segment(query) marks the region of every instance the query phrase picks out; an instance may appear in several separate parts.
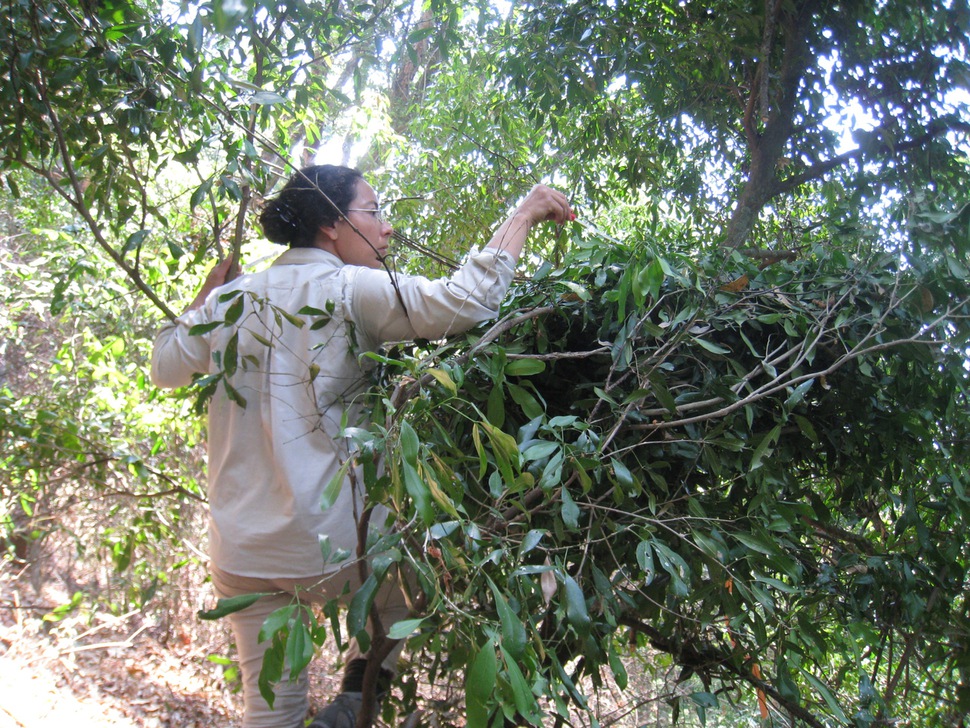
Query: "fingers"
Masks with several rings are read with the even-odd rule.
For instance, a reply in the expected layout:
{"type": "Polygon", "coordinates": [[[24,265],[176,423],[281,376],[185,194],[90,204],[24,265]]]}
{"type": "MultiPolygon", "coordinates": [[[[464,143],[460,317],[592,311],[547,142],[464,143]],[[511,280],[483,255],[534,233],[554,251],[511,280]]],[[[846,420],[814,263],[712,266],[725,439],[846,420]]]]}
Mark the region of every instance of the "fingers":
{"type": "Polygon", "coordinates": [[[560,225],[575,218],[568,200],[564,194],[545,185],[535,185],[519,207],[519,211],[527,215],[533,224],[544,221],[549,221],[560,225]]]}
{"type": "Polygon", "coordinates": [[[219,286],[233,279],[240,271],[240,267],[234,258],[230,256],[219,262],[211,268],[207,276],[206,283],[213,287],[219,286]]]}

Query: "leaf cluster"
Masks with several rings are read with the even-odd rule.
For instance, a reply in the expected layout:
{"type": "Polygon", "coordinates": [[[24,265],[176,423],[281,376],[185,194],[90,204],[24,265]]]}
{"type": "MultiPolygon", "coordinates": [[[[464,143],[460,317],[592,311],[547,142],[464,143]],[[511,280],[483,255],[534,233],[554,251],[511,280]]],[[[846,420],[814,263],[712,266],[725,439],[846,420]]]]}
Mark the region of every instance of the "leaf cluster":
{"type": "MultiPolygon", "coordinates": [[[[967,383],[959,341],[966,341],[967,284],[938,268],[942,293],[928,305],[924,283],[883,254],[859,259],[819,247],[812,256],[760,269],[728,264],[747,279],[742,289],[718,283],[725,261],[657,250],[641,239],[627,247],[577,237],[565,267],[544,270],[513,291],[504,319],[462,343],[387,360],[391,373],[403,367],[408,378],[382,397],[390,406],[369,447],[389,449],[388,471],[374,491],[394,511],[429,602],[424,627],[411,644],[451,656],[447,669],[467,665],[468,713],[530,723],[588,708],[580,680],[600,681],[606,668],[621,688],[628,682],[624,645],[630,642],[668,655],[683,673],[730,701],[739,685],[814,726],[826,716],[847,724],[859,713],[895,715],[898,672],[910,659],[941,681],[937,697],[955,706],[960,699],[945,675],[963,660],[964,596],[967,552],[947,535],[966,526],[967,383]],[[487,695],[471,688],[486,674],[498,688],[487,695]],[[847,674],[869,681],[866,695],[852,690],[847,674]],[[912,646],[903,660],[899,644],[912,646]]],[[[694,707],[717,707],[717,697],[691,701],[694,707]]]]}

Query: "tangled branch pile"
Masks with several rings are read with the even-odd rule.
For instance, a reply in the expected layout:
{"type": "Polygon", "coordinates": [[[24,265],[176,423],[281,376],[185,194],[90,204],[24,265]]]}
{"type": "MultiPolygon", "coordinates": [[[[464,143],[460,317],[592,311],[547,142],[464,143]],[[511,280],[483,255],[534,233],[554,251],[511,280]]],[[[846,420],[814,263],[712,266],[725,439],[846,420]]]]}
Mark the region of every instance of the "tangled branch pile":
{"type": "Polygon", "coordinates": [[[738,694],[733,688],[745,683],[763,714],[776,710],[816,726],[824,715],[846,723],[888,715],[909,686],[902,672],[919,664],[947,700],[961,697],[952,672],[965,658],[968,621],[962,601],[967,545],[949,535],[965,528],[970,512],[966,493],[967,411],[967,373],[959,341],[966,343],[967,287],[943,261],[929,273],[900,270],[892,256],[857,258],[823,251],[760,269],[737,258],[734,281],[715,278],[723,262],[655,254],[643,244],[626,249],[580,241],[561,271],[546,270],[516,288],[500,323],[440,348],[403,351],[386,361],[396,391],[387,390],[366,445],[390,452],[376,496],[391,505],[400,527],[391,551],[417,568],[428,603],[409,645],[434,657],[431,682],[465,666],[469,726],[503,719],[534,724],[590,707],[578,684],[585,676],[598,685],[606,667],[623,689],[631,642],[679,666],[689,704],[701,714],[738,694]]]}

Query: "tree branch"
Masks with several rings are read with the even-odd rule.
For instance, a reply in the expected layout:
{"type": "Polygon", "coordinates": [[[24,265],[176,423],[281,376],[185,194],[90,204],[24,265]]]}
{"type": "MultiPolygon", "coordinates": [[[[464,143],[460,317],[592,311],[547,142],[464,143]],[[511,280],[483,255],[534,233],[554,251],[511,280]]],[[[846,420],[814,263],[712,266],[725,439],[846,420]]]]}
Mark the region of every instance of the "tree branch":
{"type": "Polygon", "coordinates": [[[769,683],[754,676],[750,670],[746,670],[735,662],[730,655],[698,642],[680,645],[666,638],[655,628],[629,616],[622,615],[617,618],[618,623],[646,635],[654,648],[669,655],[681,665],[703,669],[712,666],[725,670],[736,678],[745,682],[768,695],[786,711],[813,728],[825,728],[825,724],[812,713],[796,703],[784,697],[769,683]]]}
{"type": "Polygon", "coordinates": [[[954,120],[950,122],[940,119],[933,121],[927,128],[926,133],[908,140],[891,143],[882,138],[877,129],[870,133],[870,138],[875,138],[876,142],[865,147],[860,147],[809,167],[798,174],[776,183],[774,196],[789,193],[795,189],[855,160],[877,158],[883,155],[903,152],[922,148],[929,142],[952,131],[970,132],[970,123],[954,120]]]}
{"type": "MultiPolygon", "coordinates": [[[[810,26],[808,21],[815,9],[818,0],[806,0],[783,18],[782,7],[777,7],[777,14],[771,12],[766,18],[765,34],[769,23],[783,22],[785,45],[779,74],[777,100],[764,122],[764,131],[758,135],[755,131],[754,112],[758,105],[756,99],[763,92],[759,84],[751,89],[744,122],[750,158],[750,169],[748,177],[728,224],[722,247],[728,250],[736,250],[747,239],[764,205],[775,195],[777,163],[792,131],[799,86],[810,56],[807,36],[810,26]]],[[[769,58],[762,58],[758,74],[768,75],[769,58]]]]}
{"type": "Polygon", "coordinates": [[[56,143],[64,169],[70,181],[73,196],[66,193],[53,177],[50,171],[21,160],[23,165],[48,181],[61,197],[79,213],[87,224],[97,244],[127,275],[139,290],[147,296],[170,320],[174,321],[176,316],[145,282],[136,268],[128,263],[108,242],[99,224],[84,201],[82,182],[77,175],[58,115],[50,101],[44,79],[37,76],[37,85],[54,131],[56,143]]]}

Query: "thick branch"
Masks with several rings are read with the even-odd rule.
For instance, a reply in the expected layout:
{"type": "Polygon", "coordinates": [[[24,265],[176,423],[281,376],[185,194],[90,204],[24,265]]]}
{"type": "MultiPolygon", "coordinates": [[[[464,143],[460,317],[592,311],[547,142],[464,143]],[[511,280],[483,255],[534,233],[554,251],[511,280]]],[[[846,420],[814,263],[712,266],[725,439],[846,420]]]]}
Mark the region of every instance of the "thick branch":
{"type": "MultiPolygon", "coordinates": [[[[759,106],[754,98],[749,100],[744,122],[751,160],[749,176],[728,225],[723,247],[732,250],[738,248],[747,238],[753,228],[764,205],[776,194],[776,167],[792,131],[799,86],[810,56],[809,51],[808,34],[811,27],[810,19],[815,10],[816,0],[807,0],[796,12],[781,19],[786,43],[779,75],[777,100],[766,120],[763,133],[755,133],[754,110],[759,106]]],[[[767,75],[768,58],[763,58],[758,72],[759,76],[767,75]]],[[[758,87],[749,90],[753,97],[760,97],[762,89],[758,87]]],[[[773,14],[769,14],[766,23],[780,20],[773,14]]]]}
{"type": "Polygon", "coordinates": [[[647,624],[627,616],[620,616],[617,622],[647,636],[654,648],[671,656],[681,665],[703,668],[716,666],[768,695],[788,713],[814,728],[824,728],[824,724],[810,712],[801,706],[782,696],[772,685],[761,679],[756,678],[751,671],[736,663],[729,654],[717,650],[712,647],[695,643],[681,645],[663,636],[658,630],[647,624]]]}
{"type": "Polygon", "coordinates": [[[877,141],[864,147],[860,147],[809,167],[798,174],[779,182],[775,186],[774,195],[785,194],[807,183],[821,178],[826,174],[851,162],[857,160],[876,158],[922,148],[931,141],[953,131],[970,132],[970,124],[954,120],[950,122],[942,120],[936,120],[929,125],[924,134],[907,140],[891,143],[881,138],[878,129],[871,134],[877,141]]]}
{"type": "Polygon", "coordinates": [[[762,39],[762,43],[758,65],[746,107],[743,122],[746,135],[749,146],[757,145],[758,135],[758,121],[756,117],[760,110],[760,117],[766,120],[769,116],[770,106],[768,94],[770,76],[771,56],[774,43],[775,34],[782,5],[781,0],[765,0],[765,22],[762,39]]]}
{"type": "Polygon", "coordinates": [[[127,275],[139,290],[143,292],[169,319],[174,321],[176,316],[145,282],[135,267],[131,265],[110,244],[105,237],[100,225],[85,202],[83,192],[83,186],[74,167],[73,162],[58,115],[49,99],[44,79],[38,78],[38,87],[55,133],[56,144],[66,173],[70,182],[73,195],[68,194],[54,179],[48,170],[23,162],[26,167],[48,180],[57,192],[80,214],[87,224],[96,242],[127,275]]]}

